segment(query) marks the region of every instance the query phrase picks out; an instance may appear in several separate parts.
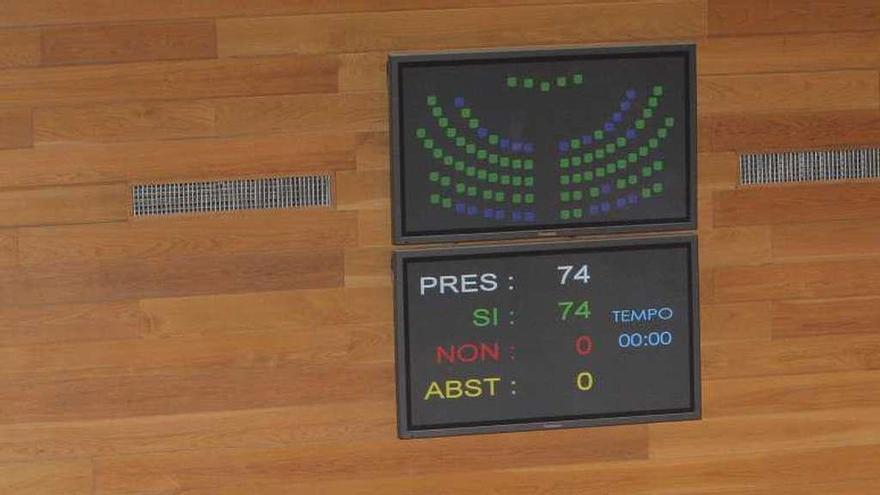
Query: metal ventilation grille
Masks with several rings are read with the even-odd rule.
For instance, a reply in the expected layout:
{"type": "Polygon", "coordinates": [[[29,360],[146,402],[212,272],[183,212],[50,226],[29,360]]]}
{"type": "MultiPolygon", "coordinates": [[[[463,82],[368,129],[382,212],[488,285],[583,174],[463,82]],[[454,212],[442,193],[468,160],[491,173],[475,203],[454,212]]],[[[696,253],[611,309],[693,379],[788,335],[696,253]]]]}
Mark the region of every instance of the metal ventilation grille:
{"type": "Polygon", "coordinates": [[[817,181],[827,181],[874,178],[880,177],[880,148],[863,149],[789,152],[783,153],[750,154],[740,155],[740,172],[739,179],[741,185],[817,181]]]}
{"type": "Polygon", "coordinates": [[[251,179],[136,185],[132,187],[133,205],[133,216],[167,215],[188,213],[262,209],[297,208],[327,206],[331,205],[331,177],[326,175],[251,179]]]}

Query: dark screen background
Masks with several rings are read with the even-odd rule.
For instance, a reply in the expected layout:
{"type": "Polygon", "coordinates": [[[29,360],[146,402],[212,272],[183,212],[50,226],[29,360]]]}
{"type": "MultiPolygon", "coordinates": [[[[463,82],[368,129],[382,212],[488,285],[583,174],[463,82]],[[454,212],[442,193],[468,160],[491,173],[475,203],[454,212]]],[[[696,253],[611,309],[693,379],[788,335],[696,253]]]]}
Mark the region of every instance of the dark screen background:
{"type": "MultiPolygon", "coordinates": [[[[531,230],[543,227],[571,227],[683,221],[688,218],[688,58],[683,54],[656,54],[652,55],[581,56],[576,59],[541,59],[489,61],[402,63],[400,70],[400,130],[404,235],[465,233],[479,231],[531,230]],[[627,150],[644,146],[668,115],[675,123],[656,149],[625,170],[587,184],[563,186],[559,177],[567,172],[559,166],[559,159],[573,153],[560,151],[559,142],[589,135],[611,120],[615,129],[577,151],[581,155],[597,143],[607,144],[626,134],[647,104],[650,92],[659,84],[664,90],[644,130],[637,130],[637,137],[627,140],[627,150]],[[443,155],[471,166],[513,176],[516,171],[477,158],[447,136],[427,102],[432,95],[452,128],[488,153],[533,160],[533,169],[515,175],[532,176],[532,186],[492,184],[460,171],[433,156],[434,149],[441,148],[443,155]],[[614,181],[636,173],[656,159],[664,160],[664,169],[619,191],[614,181]],[[501,202],[459,193],[454,187],[459,183],[506,194],[501,202]],[[477,133],[491,134],[530,146],[515,152],[509,146],[505,151],[477,133]],[[585,198],[562,202],[560,192],[580,188],[585,198]],[[480,123],[472,130],[457,105],[462,103],[480,123]],[[662,192],[645,199],[640,190],[661,182],[662,192]],[[588,187],[600,187],[611,182],[612,190],[592,199],[588,187]],[[533,194],[533,204],[511,202],[514,193],[533,194]],[[430,178],[431,171],[451,179],[447,187],[430,178]],[[448,206],[431,202],[432,194],[449,199],[448,206]],[[551,89],[545,93],[537,87],[540,81],[552,81],[551,89]],[[433,143],[431,150],[417,134],[420,128],[433,143]],[[523,88],[526,77],[535,80],[535,89],[523,88]],[[631,103],[627,111],[621,110],[629,89],[631,103]],[[507,77],[517,77],[517,87],[507,87],[507,77]],[[565,88],[556,86],[556,77],[566,77],[565,88]],[[622,114],[619,123],[613,121],[615,111],[622,114]],[[582,217],[574,217],[574,208],[582,209],[582,217]],[[583,78],[580,84],[573,82],[577,73],[583,78]],[[563,218],[562,210],[570,210],[569,218],[563,218]]],[[[627,156],[619,151],[589,165],[579,165],[580,173],[627,156]]]]}
{"type": "Polygon", "coordinates": [[[488,255],[406,260],[404,285],[406,289],[405,324],[410,427],[414,429],[499,422],[520,422],[693,410],[691,357],[690,258],[688,245],[671,246],[614,248],[507,255],[488,255]],[[419,295],[421,276],[476,274],[495,273],[502,284],[493,292],[445,295],[419,295]],[[483,377],[502,377],[495,397],[423,400],[430,382],[483,377]],[[497,342],[502,350],[501,362],[436,363],[436,347],[469,342],[497,342]],[[613,323],[611,310],[648,308],[671,307],[675,315],[668,321],[613,323]],[[622,332],[647,334],[652,331],[670,331],[673,343],[663,347],[620,348],[618,338],[622,332]],[[562,287],[557,266],[589,264],[591,278],[587,284],[570,282],[562,287]],[[592,314],[587,319],[573,318],[561,322],[558,302],[588,300],[592,314]],[[479,328],[472,324],[474,308],[498,307],[503,317],[500,326],[479,328]],[[586,392],[577,390],[575,382],[578,372],[591,371],[595,380],[594,388],[586,392]],[[574,343],[579,335],[589,335],[593,341],[593,351],[586,357],[576,353],[574,343]]]}

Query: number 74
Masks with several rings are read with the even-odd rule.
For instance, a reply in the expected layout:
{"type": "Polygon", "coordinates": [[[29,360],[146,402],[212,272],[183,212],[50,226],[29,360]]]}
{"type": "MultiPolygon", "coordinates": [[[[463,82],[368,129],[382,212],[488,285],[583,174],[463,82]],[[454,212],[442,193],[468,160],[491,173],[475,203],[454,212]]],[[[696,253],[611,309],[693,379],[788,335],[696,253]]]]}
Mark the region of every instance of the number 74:
{"type": "Polygon", "coordinates": [[[559,301],[558,306],[561,311],[561,320],[566,321],[574,308],[573,315],[585,319],[590,317],[591,313],[588,300],[584,300],[580,302],[574,301],[559,301]]]}

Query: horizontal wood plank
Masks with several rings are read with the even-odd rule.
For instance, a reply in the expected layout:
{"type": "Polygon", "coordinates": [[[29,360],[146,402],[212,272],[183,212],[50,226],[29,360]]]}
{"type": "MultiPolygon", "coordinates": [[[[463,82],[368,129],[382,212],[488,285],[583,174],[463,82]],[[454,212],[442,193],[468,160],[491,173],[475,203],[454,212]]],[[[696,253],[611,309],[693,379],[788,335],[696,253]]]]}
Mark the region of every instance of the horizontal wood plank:
{"type": "Polygon", "coordinates": [[[390,208],[390,180],[387,171],[341,171],[336,174],[337,192],[337,208],[344,210],[355,210],[378,209],[386,211],[390,208]]]}
{"type": "Polygon", "coordinates": [[[178,99],[277,94],[325,93],[337,91],[338,58],[332,57],[285,55],[284,56],[217,60],[144,62],[126,64],[92,65],[30,69],[16,69],[0,72],[0,105],[43,105],[128,100],[178,99]]]}
{"type": "Polygon", "coordinates": [[[880,29],[880,7],[875,0],[778,0],[770,2],[763,0],[745,0],[733,2],[725,0],[708,0],[708,17],[709,35],[714,36],[724,35],[729,36],[762,33],[826,32],[880,29]]]}
{"type": "Polygon", "coordinates": [[[714,196],[714,221],[717,226],[752,225],[774,225],[799,222],[818,222],[875,218],[880,210],[880,183],[866,181],[864,182],[845,182],[834,184],[799,184],[744,188],[739,190],[717,192],[714,196]]]}
{"type": "Polygon", "coordinates": [[[699,258],[701,265],[704,269],[719,266],[760,264],[769,262],[771,258],[771,237],[770,228],[763,226],[752,226],[748,227],[719,228],[709,229],[701,233],[699,240],[700,254],[699,258]]]}
{"type": "Polygon", "coordinates": [[[616,41],[689,39],[703,36],[705,27],[705,3],[693,0],[673,0],[661,2],[605,3],[533,7],[529,6],[481,9],[477,15],[473,10],[461,9],[327,15],[306,17],[302,16],[219,19],[217,25],[220,56],[235,56],[286,53],[335,53],[392,50],[406,50],[550,44],[563,44],[616,41]]]}
{"type": "Polygon", "coordinates": [[[391,250],[387,247],[376,247],[372,248],[353,248],[345,250],[345,287],[390,287],[392,282],[391,267],[391,250]]]}
{"type": "Polygon", "coordinates": [[[4,149],[19,148],[27,148],[33,146],[33,134],[32,113],[30,108],[13,108],[11,109],[0,109],[0,150],[4,149]]]}
{"type": "Polygon", "coordinates": [[[16,67],[25,67],[39,65],[41,57],[41,34],[39,29],[13,29],[9,30],[0,30],[0,69],[6,69],[16,67]]]}
{"type": "Polygon", "coordinates": [[[851,111],[770,113],[764,114],[725,114],[705,115],[700,117],[700,148],[706,151],[729,151],[752,152],[787,150],[808,150],[848,146],[872,145],[880,141],[880,110],[855,110],[851,111]]]}
{"type": "Polygon", "coordinates": [[[258,136],[235,138],[180,140],[141,143],[44,145],[33,149],[0,151],[0,183],[10,187],[23,187],[47,184],[69,184],[122,181],[137,182],[218,179],[246,176],[298,174],[354,169],[358,138],[355,134],[329,133],[323,134],[258,136]]]}
{"type": "Polygon", "coordinates": [[[95,185],[52,187],[33,189],[7,190],[0,191],[0,226],[54,225],[122,221],[127,220],[129,208],[128,188],[123,184],[111,184],[109,185],[95,185]]]}
{"type": "Polygon", "coordinates": [[[853,297],[851,298],[839,298],[808,300],[777,301],[772,304],[772,338],[814,337],[823,336],[832,340],[839,335],[864,334],[876,334],[877,321],[880,321],[880,297],[853,297]]]}
{"type": "Polygon", "coordinates": [[[93,495],[93,477],[92,462],[87,459],[76,460],[40,463],[21,463],[0,465],[0,492],[18,495],[40,495],[58,493],[63,493],[67,495],[93,495]]]}
{"type": "Polygon", "coordinates": [[[817,223],[797,223],[774,225],[772,229],[773,258],[783,259],[807,257],[827,257],[877,254],[880,243],[880,225],[873,219],[859,219],[817,223]]]}
{"type": "Polygon", "coordinates": [[[37,108],[34,112],[34,128],[35,140],[39,143],[86,142],[142,141],[215,136],[215,109],[209,102],[183,101],[142,102],[37,108]]]}
{"type": "Polygon", "coordinates": [[[216,45],[215,26],[213,20],[193,20],[195,21],[104,25],[47,27],[42,30],[42,64],[49,65],[100,63],[212,58],[216,57],[216,45]]]}
{"type": "Polygon", "coordinates": [[[361,52],[359,53],[344,53],[340,55],[339,84],[339,91],[347,93],[370,92],[377,92],[386,91],[388,83],[387,66],[388,55],[384,52],[361,52]]]}
{"type": "Polygon", "coordinates": [[[56,305],[29,307],[0,307],[0,347],[39,344],[143,338],[150,333],[150,322],[145,313],[141,311],[137,303],[132,301],[118,301],[120,302],[71,305],[56,305]]]}
{"type": "Polygon", "coordinates": [[[876,110],[880,107],[880,73],[876,70],[851,70],[849,71],[785,73],[781,74],[748,74],[705,76],[698,78],[698,103],[702,115],[723,113],[754,114],[794,111],[876,110]]]}
{"type": "MultiPolygon", "coordinates": [[[[701,304],[701,341],[705,344],[738,341],[769,341],[771,337],[771,318],[770,314],[771,304],[767,302],[750,302],[746,303],[722,304],[701,304]]],[[[761,345],[759,342],[753,345],[761,345]]]]}

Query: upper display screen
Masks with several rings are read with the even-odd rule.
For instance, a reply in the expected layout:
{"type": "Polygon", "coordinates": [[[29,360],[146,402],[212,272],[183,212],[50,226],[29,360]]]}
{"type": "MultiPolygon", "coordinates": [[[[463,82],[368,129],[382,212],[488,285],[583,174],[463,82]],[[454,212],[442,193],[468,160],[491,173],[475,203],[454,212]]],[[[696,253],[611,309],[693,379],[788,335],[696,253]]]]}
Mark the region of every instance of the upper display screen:
{"type": "Polygon", "coordinates": [[[694,227],[695,223],[694,192],[694,49],[690,46],[664,46],[517,52],[394,56],[391,61],[395,219],[395,242],[415,242],[529,236],[541,231],[567,229],[611,231],[694,227]]]}

